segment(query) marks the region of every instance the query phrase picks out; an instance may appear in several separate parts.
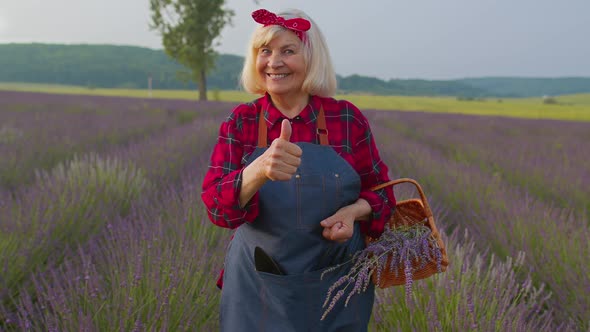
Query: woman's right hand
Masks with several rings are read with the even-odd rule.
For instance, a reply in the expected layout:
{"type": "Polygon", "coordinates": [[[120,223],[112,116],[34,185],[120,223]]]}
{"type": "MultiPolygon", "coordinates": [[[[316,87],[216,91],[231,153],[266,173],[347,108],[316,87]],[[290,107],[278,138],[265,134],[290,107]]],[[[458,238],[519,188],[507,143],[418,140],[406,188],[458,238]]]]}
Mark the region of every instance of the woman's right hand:
{"type": "Polygon", "coordinates": [[[273,141],[268,149],[253,163],[258,168],[259,174],[273,181],[285,181],[290,180],[292,176],[296,173],[297,169],[301,163],[302,149],[297,145],[290,142],[290,138],[292,130],[289,120],[284,119],[281,124],[281,133],[279,137],[273,141]]]}
{"type": "Polygon", "coordinates": [[[239,196],[240,206],[244,207],[247,203],[264,184],[267,180],[278,181],[288,181],[295,174],[301,162],[302,149],[295,144],[290,142],[291,130],[290,120],[284,119],[281,125],[281,135],[271,143],[270,147],[243,170],[243,178],[239,196]]]}

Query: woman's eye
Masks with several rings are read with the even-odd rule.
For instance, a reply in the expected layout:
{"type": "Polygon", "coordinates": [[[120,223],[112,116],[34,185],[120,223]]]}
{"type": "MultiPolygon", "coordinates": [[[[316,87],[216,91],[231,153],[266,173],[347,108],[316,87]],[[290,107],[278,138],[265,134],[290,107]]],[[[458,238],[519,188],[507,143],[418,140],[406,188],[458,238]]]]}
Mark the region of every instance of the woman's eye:
{"type": "Polygon", "coordinates": [[[260,54],[262,54],[267,55],[271,53],[272,52],[268,49],[260,49],[260,54]]]}
{"type": "Polygon", "coordinates": [[[283,52],[286,54],[294,54],[294,51],[290,49],[287,49],[283,52]]]}

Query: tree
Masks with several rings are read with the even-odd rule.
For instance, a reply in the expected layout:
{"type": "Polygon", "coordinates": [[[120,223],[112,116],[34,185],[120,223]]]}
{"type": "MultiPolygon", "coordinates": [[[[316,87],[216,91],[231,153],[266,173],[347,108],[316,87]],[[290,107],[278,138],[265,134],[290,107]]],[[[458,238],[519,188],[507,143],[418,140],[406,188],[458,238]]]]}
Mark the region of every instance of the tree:
{"type": "Polygon", "coordinates": [[[150,29],[159,31],[162,37],[165,52],[180,63],[190,69],[190,73],[184,73],[184,80],[193,80],[199,86],[199,100],[207,100],[206,75],[214,66],[217,53],[213,49],[214,43],[224,26],[231,23],[234,12],[230,9],[224,8],[225,0],[150,0],[151,20],[150,29]]]}

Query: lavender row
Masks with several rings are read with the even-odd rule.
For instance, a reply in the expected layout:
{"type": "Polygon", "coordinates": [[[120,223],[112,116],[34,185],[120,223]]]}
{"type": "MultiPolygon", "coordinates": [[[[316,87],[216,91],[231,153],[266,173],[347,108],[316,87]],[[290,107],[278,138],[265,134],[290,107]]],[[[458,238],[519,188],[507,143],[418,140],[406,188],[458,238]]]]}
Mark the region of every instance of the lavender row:
{"type": "Polygon", "coordinates": [[[381,118],[374,131],[380,142],[392,142],[382,152],[382,157],[390,164],[395,175],[411,177],[420,180],[429,194],[450,210],[449,229],[467,227],[474,235],[481,250],[489,247],[500,257],[513,257],[523,250],[526,254],[526,266],[531,269],[533,281],[537,284],[546,284],[553,294],[549,302],[559,322],[571,322],[581,328],[588,328],[590,313],[590,299],[578,295],[590,290],[590,267],[585,263],[586,257],[590,257],[590,248],[586,245],[590,230],[585,215],[558,208],[530,196],[527,192],[475,165],[459,162],[447,157],[442,151],[420,141],[409,138],[393,128],[393,119],[381,118]]]}
{"type": "Polygon", "coordinates": [[[112,97],[97,97],[0,91],[0,169],[0,188],[7,190],[14,190],[22,184],[30,184],[34,178],[33,173],[35,169],[49,169],[77,154],[92,152],[102,153],[114,146],[139,141],[158,131],[193,121],[202,112],[209,112],[213,109],[225,111],[230,104],[201,102],[152,100],[112,97]]]}
{"type": "Polygon", "coordinates": [[[181,183],[158,192],[139,203],[128,217],[110,220],[101,233],[76,251],[69,251],[68,260],[60,266],[38,275],[34,278],[34,287],[32,292],[18,296],[18,311],[12,313],[5,324],[10,330],[55,331],[112,331],[116,330],[145,331],[151,330],[174,331],[217,330],[219,293],[215,286],[217,272],[222,263],[222,251],[229,238],[229,233],[211,225],[201,207],[198,187],[202,168],[187,173],[181,183]]]}
{"type": "MultiPolygon", "coordinates": [[[[108,330],[217,330],[219,292],[214,285],[215,271],[221,264],[222,253],[228,238],[226,233],[208,223],[202,209],[198,208],[197,186],[191,184],[178,191],[172,188],[163,197],[141,205],[143,209],[111,225],[84,250],[78,250],[74,260],[35,279],[35,294],[20,297],[20,311],[11,317],[14,327],[50,331],[73,330],[97,331],[108,330]],[[29,299],[34,296],[39,299],[34,303],[29,299]]],[[[378,293],[371,329],[375,331],[445,330],[482,330],[554,331],[556,327],[566,331],[572,330],[566,326],[558,326],[552,321],[551,312],[545,309],[548,292],[532,286],[530,279],[520,282],[515,276],[515,270],[521,268],[523,256],[519,255],[515,261],[500,263],[487,255],[477,253],[473,242],[467,237],[458,242],[456,234],[446,241],[449,245],[449,252],[456,261],[448,271],[429,280],[416,282],[413,300],[409,304],[404,302],[403,288],[392,288],[378,293]]]]}
{"type": "MultiPolygon", "coordinates": [[[[128,217],[114,219],[100,234],[78,250],[69,252],[70,259],[60,266],[35,277],[33,291],[18,297],[18,310],[9,317],[9,328],[37,331],[172,330],[176,331],[217,330],[219,295],[214,283],[230,233],[212,225],[207,219],[198,195],[203,168],[185,173],[179,185],[172,186],[137,205],[128,217]]],[[[500,263],[485,254],[478,254],[471,238],[459,239],[455,233],[447,242],[450,255],[455,261],[448,271],[431,279],[416,282],[412,303],[404,303],[403,288],[392,288],[378,293],[371,330],[377,331],[438,330],[490,330],[551,331],[555,328],[568,329],[553,322],[551,312],[544,309],[548,295],[544,290],[533,287],[530,280],[517,281],[515,270],[521,268],[523,255],[513,262],[500,263]],[[513,298],[522,298],[518,303],[513,298]]],[[[442,220],[438,211],[436,220],[442,220]]]]}
{"type": "Polygon", "coordinates": [[[590,192],[584,189],[590,187],[590,161],[587,157],[590,151],[590,123],[547,120],[531,120],[459,115],[398,112],[387,114],[372,111],[376,124],[385,116],[391,118],[390,125],[396,132],[441,151],[446,157],[455,161],[474,164],[509,183],[522,187],[531,194],[553,205],[564,208],[574,208],[581,213],[586,213],[586,217],[590,217],[590,192]]]}
{"type": "Polygon", "coordinates": [[[92,154],[76,158],[58,165],[52,171],[38,171],[35,183],[16,192],[14,199],[5,194],[0,210],[2,218],[0,235],[3,248],[0,258],[1,275],[0,286],[2,301],[6,302],[24,287],[29,287],[28,277],[33,271],[44,270],[48,260],[58,264],[64,258],[63,249],[83,243],[100,230],[109,219],[126,214],[135,200],[152,191],[158,190],[167,183],[179,181],[185,170],[207,164],[210,147],[216,137],[214,124],[219,124],[219,111],[202,115],[198,121],[168,130],[147,140],[124,147],[116,147],[103,156],[92,154]]]}
{"type": "MultiPolygon", "coordinates": [[[[424,280],[415,281],[413,295],[409,301],[405,300],[404,287],[397,287],[378,291],[374,308],[371,330],[376,331],[538,331],[575,331],[573,327],[553,321],[551,309],[547,308],[550,293],[541,287],[535,288],[530,277],[520,280],[517,274],[526,260],[524,253],[519,253],[514,257],[507,257],[503,263],[492,254],[478,252],[474,241],[466,230],[461,237],[461,232],[457,231],[445,239],[451,263],[446,272],[424,280]]],[[[444,220],[435,213],[438,221],[444,220]]]]}

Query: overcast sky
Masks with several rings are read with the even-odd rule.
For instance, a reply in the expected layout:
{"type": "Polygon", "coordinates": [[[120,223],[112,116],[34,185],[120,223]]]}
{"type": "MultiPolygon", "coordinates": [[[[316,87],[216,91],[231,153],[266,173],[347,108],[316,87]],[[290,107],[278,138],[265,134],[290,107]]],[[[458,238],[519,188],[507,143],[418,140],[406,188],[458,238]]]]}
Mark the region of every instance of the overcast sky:
{"type": "MultiPolygon", "coordinates": [[[[235,11],[234,24],[223,31],[218,52],[243,55],[252,30],[256,25],[249,13],[258,8],[266,8],[272,11],[288,8],[302,9],[314,19],[326,36],[337,72],[341,75],[359,74],[387,79],[396,78],[444,79],[489,76],[560,77],[567,76],[590,76],[590,0],[374,0],[354,1],[332,0],[260,0],[258,4],[251,0],[226,0],[227,6],[235,11]]],[[[134,45],[162,49],[161,41],[156,32],[148,30],[150,0],[0,0],[0,43],[17,42],[76,43],[134,45]]]]}

